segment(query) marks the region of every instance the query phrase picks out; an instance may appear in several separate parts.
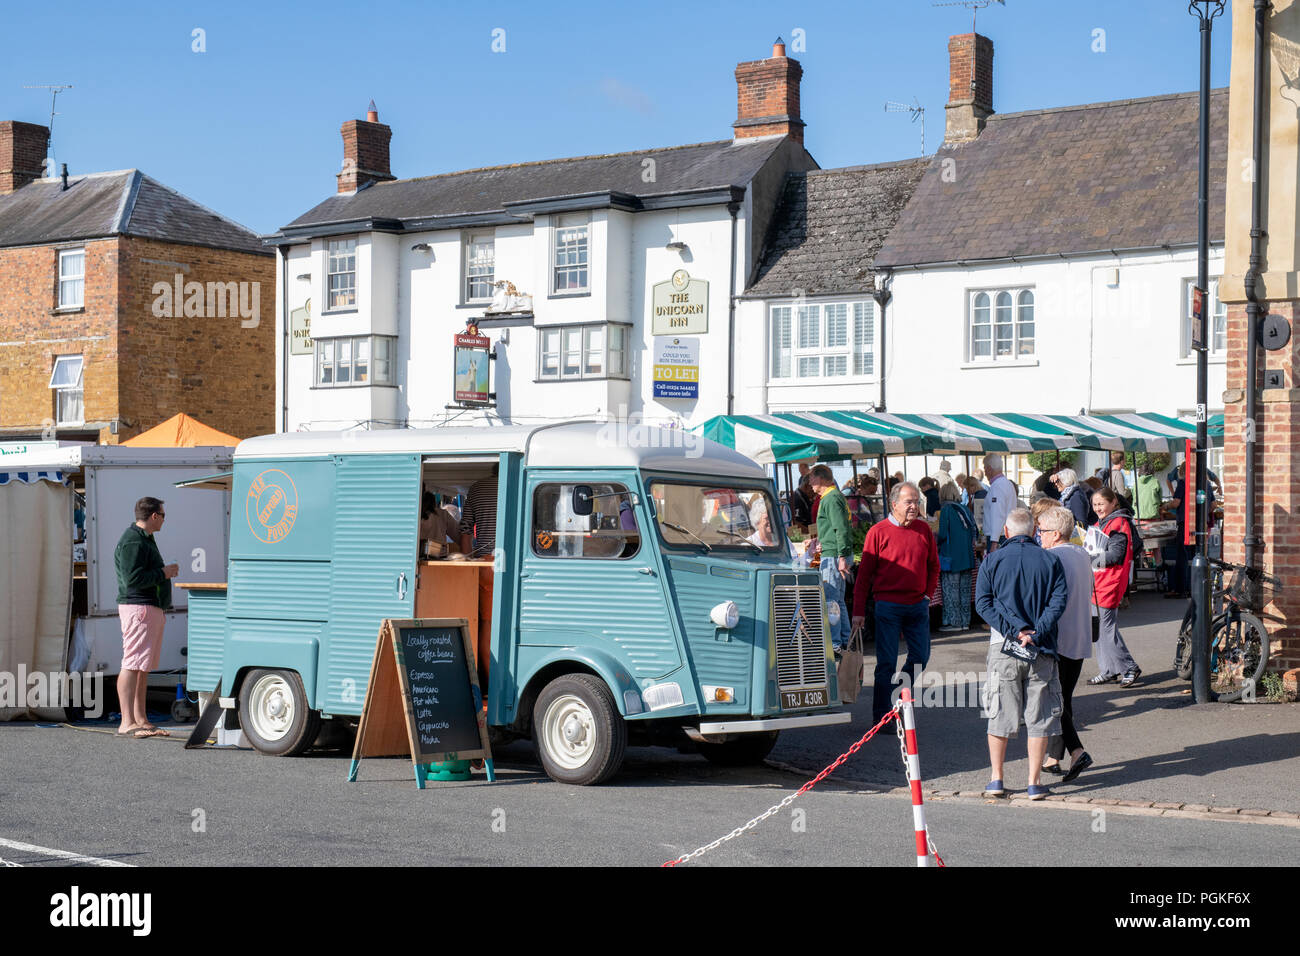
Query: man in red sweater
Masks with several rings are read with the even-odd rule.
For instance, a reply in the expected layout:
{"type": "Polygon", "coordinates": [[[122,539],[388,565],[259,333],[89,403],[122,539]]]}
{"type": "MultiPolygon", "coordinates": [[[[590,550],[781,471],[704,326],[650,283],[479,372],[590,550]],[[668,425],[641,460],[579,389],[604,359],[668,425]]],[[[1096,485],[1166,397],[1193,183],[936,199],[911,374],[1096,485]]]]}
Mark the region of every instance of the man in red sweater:
{"type": "Polygon", "coordinates": [[[898,684],[897,668],[900,634],[906,638],[908,652],[904,669],[910,677],[907,686],[913,689],[930,655],[929,600],[939,581],[939,562],[936,542],[926,520],[920,519],[921,495],[915,483],[901,482],[890,491],[890,513],[887,519],[872,526],[866,537],[854,591],[853,628],[864,625],[869,593],[875,602],[876,662],[873,699],[873,723],[879,721],[892,707],[893,691],[898,684]]]}

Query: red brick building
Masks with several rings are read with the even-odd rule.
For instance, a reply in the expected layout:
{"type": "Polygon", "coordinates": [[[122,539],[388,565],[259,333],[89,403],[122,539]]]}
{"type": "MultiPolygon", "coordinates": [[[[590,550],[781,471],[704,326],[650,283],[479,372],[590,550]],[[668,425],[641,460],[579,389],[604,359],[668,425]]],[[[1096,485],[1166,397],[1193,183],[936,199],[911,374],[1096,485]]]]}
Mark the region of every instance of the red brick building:
{"type": "Polygon", "coordinates": [[[52,438],[117,443],[183,411],[218,429],[243,438],[275,430],[274,256],[255,234],[135,170],[40,179],[48,138],[45,126],[3,120],[0,124],[0,440],[52,438]]]}

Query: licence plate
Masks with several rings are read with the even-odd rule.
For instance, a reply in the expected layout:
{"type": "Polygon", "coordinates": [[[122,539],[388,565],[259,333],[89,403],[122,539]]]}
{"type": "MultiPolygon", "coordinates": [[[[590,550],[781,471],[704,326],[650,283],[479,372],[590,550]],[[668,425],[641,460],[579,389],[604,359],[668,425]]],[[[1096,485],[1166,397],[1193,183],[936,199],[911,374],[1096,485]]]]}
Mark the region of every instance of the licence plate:
{"type": "Polygon", "coordinates": [[[785,710],[827,706],[826,691],[823,687],[823,689],[788,692],[782,692],[782,709],[785,710]]]}

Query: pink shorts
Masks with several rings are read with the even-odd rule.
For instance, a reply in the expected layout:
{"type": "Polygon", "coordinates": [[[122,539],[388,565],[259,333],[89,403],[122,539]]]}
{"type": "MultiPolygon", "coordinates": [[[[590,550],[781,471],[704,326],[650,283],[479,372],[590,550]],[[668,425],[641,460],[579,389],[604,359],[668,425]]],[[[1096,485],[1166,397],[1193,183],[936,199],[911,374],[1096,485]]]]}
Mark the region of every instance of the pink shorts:
{"type": "Polygon", "coordinates": [[[166,616],[160,608],[148,605],[134,605],[124,604],[118,606],[123,638],[123,651],[122,670],[130,670],[150,672],[157,668],[160,657],[166,616]]]}

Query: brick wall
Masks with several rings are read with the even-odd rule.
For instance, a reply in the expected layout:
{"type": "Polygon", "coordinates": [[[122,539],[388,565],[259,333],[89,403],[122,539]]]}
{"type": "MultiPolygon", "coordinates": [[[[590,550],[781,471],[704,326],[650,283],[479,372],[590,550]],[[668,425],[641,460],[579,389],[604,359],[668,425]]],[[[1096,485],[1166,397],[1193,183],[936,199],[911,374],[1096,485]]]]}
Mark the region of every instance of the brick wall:
{"type": "Polygon", "coordinates": [[[275,257],[126,237],[122,241],[122,296],[119,333],[121,373],[120,414],[133,425],[118,436],[128,438],[182,411],[208,425],[241,438],[275,431],[275,257]],[[251,307],[252,283],[259,283],[257,325],[243,328],[243,319],[228,308],[225,318],[211,311],[206,293],[201,315],[185,315],[185,302],[163,302],[153,288],[160,282],[173,289],[178,272],[186,283],[229,283],[246,283],[245,303],[251,307]],[[174,313],[155,316],[155,303],[160,311],[174,313]]]}
{"type": "MultiPolygon", "coordinates": [[[[1274,352],[1260,351],[1258,385],[1262,385],[1264,368],[1283,369],[1285,387],[1262,390],[1256,429],[1256,522],[1264,544],[1259,554],[1260,566],[1286,584],[1265,612],[1271,636],[1270,671],[1300,666],[1300,589],[1295,586],[1300,579],[1300,391],[1296,386],[1300,360],[1300,342],[1294,332],[1287,348],[1274,352]]],[[[1245,465],[1245,413],[1247,320],[1244,304],[1228,304],[1227,399],[1225,403],[1224,488],[1225,494],[1223,539],[1225,560],[1242,562],[1247,524],[1244,499],[1245,465]]],[[[1294,330],[1299,330],[1300,304],[1294,300],[1269,302],[1269,312],[1286,316],[1294,330]]]]}
{"type": "MultiPolygon", "coordinates": [[[[0,250],[0,428],[11,434],[20,429],[38,433],[54,424],[55,404],[49,381],[57,355],[83,355],[84,421],[106,423],[118,414],[117,387],[116,307],[119,261],[117,239],[76,244],[0,250]],[[86,255],[83,309],[58,313],[57,254],[59,248],[84,248],[86,255]]],[[[114,440],[104,428],[103,441],[114,440]]]]}

